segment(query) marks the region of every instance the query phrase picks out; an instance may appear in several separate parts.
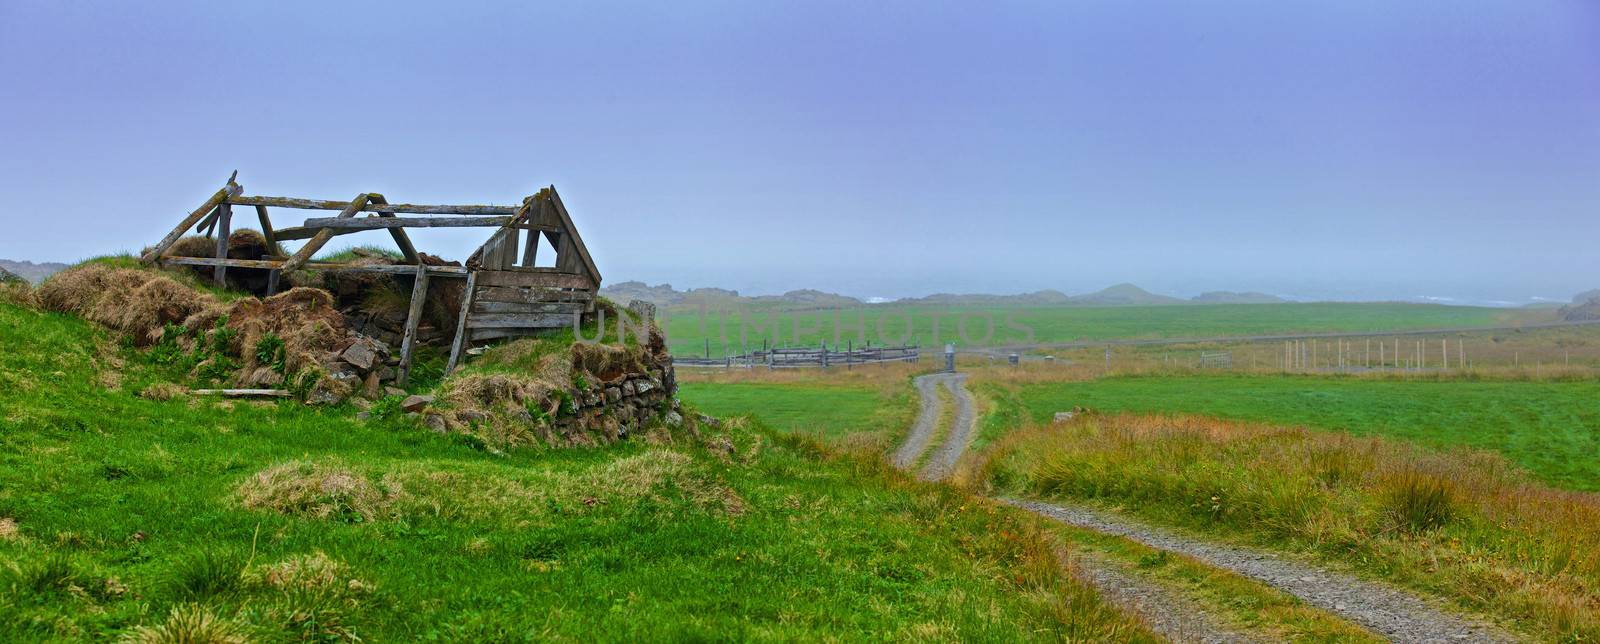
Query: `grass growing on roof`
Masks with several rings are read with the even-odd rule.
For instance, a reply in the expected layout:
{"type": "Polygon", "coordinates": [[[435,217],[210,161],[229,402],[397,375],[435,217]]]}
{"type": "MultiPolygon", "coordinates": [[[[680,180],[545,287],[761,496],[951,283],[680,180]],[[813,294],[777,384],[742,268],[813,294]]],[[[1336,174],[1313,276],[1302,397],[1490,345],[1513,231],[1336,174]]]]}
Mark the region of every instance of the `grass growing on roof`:
{"type": "Polygon", "coordinates": [[[526,637],[617,640],[768,639],[1148,640],[1149,636],[1065,576],[1048,539],[1008,513],[947,489],[908,482],[873,459],[831,456],[818,444],[751,427],[701,428],[706,440],[729,448],[710,450],[683,432],[593,449],[513,450],[499,456],[399,420],[358,422],[353,409],[138,393],[163,389],[162,371],[78,318],[0,304],[0,630],[6,640],[154,638],[204,633],[222,641],[487,640],[526,637]]]}

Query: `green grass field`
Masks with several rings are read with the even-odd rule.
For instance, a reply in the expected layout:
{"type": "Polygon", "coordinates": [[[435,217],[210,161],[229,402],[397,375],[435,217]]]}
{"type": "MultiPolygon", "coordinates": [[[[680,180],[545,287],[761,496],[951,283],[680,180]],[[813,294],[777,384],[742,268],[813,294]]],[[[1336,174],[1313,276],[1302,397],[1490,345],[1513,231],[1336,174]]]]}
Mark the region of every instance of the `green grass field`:
{"type": "MultiPolygon", "coordinates": [[[[1434,446],[1465,446],[1495,451],[1531,470],[1538,478],[1560,487],[1600,491],[1600,383],[1592,381],[1561,382],[1376,380],[1359,378],[1272,376],[1186,376],[1182,377],[1117,377],[1090,381],[1019,385],[1014,392],[990,386],[985,392],[1019,406],[1036,422],[1047,422],[1055,411],[1081,406],[1103,411],[1204,414],[1230,419],[1292,425],[1398,438],[1434,446]]],[[[985,420],[984,434],[991,439],[1011,421],[1003,413],[985,420]]]]}
{"type": "Polygon", "coordinates": [[[785,431],[815,433],[830,437],[838,437],[852,432],[883,430],[894,436],[911,423],[912,406],[909,386],[897,395],[887,396],[875,388],[859,386],[818,384],[727,383],[680,382],[680,399],[714,415],[751,415],[772,428],[785,431]]]}
{"type": "Polygon", "coordinates": [[[150,637],[144,641],[390,641],[943,639],[985,641],[1140,639],[1141,631],[1066,577],[1046,546],[1025,537],[1014,516],[953,490],[912,483],[874,459],[830,455],[813,443],[758,428],[701,429],[701,441],[679,432],[670,443],[635,440],[594,449],[489,451],[457,435],[435,435],[403,419],[358,422],[349,406],[318,410],[290,402],[259,403],[139,397],[148,384],[177,378],[78,319],[0,306],[0,640],[107,640],[161,627],[234,637],[214,640],[150,637]]]}
{"type": "Polygon", "coordinates": [[[823,341],[833,345],[837,328],[839,342],[871,340],[875,345],[909,340],[929,347],[952,341],[964,345],[1072,342],[1086,340],[1167,338],[1313,332],[1357,332],[1411,329],[1498,326],[1553,319],[1550,311],[1396,303],[1290,303],[1164,306],[1090,307],[909,307],[889,305],[840,310],[790,312],[750,307],[748,323],[736,313],[669,310],[664,315],[671,349],[677,355],[701,355],[708,345],[713,356],[740,351],[741,346],[759,350],[764,339],[777,344],[814,346],[823,341]],[[958,332],[964,318],[967,331],[966,340],[958,332]]]}

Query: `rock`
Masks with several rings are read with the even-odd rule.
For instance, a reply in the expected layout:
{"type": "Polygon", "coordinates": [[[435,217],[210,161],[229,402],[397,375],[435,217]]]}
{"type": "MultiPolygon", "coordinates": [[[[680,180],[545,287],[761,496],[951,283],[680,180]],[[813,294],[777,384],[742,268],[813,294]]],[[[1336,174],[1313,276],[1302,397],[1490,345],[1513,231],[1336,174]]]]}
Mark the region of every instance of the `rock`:
{"type": "Polygon", "coordinates": [[[396,396],[403,397],[409,394],[403,389],[393,386],[385,386],[384,390],[385,396],[396,396]]]}
{"type": "Polygon", "coordinates": [[[404,411],[411,412],[419,412],[434,402],[435,397],[430,395],[412,395],[401,401],[401,407],[404,411]]]}
{"type": "Polygon", "coordinates": [[[482,423],[487,421],[489,417],[486,413],[470,410],[458,412],[457,416],[461,420],[470,423],[482,423]]]}
{"type": "Polygon", "coordinates": [[[620,400],[622,396],[622,392],[620,388],[613,386],[605,387],[605,396],[608,402],[614,403],[620,400]]]}
{"type": "Polygon", "coordinates": [[[443,434],[448,432],[448,426],[443,416],[429,413],[425,415],[423,420],[424,425],[430,430],[438,434],[443,434]]]}
{"type": "Polygon", "coordinates": [[[382,393],[382,388],[378,372],[374,371],[368,373],[362,387],[362,397],[370,399],[376,399],[381,397],[382,393]]]}
{"type": "Polygon", "coordinates": [[[599,405],[601,401],[601,395],[592,391],[581,393],[581,400],[584,406],[587,406],[591,407],[599,405]]]}
{"type": "Polygon", "coordinates": [[[308,394],[305,403],[312,405],[331,405],[340,403],[353,392],[360,379],[356,374],[348,371],[342,371],[329,374],[319,379],[308,394]]]}
{"type": "Polygon", "coordinates": [[[659,382],[651,378],[637,381],[634,386],[638,394],[645,394],[660,387],[659,382]]]}
{"type": "Polygon", "coordinates": [[[631,397],[637,394],[636,387],[632,381],[626,381],[620,387],[623,396],[631,397]]]}
{"type": "Polygon", "coordinates": [[[639,322],[647,322],[655,319],[657,310],[655,304],[651,302],[643,300],[631,300],[626,307],[634,316],[639,322]]]}
{"type": "Polygon", "coordinates": [[[346,362],[364,372],[370,371],[378,361],[379,355],[373,345],[373,341],[367,340],[362,340],[353,343],[341,353],[340,357],[346,362]]]}
{"type": "Polygon", "coordinates": [[[713,427],[720,427],[722,423],[721,423],[720,419],[702,413],[697,415],[697,422],[713,427]]]}
{"type": "Polygon", "coordinates": [[[664,422],[667,427],[672,428],[679,428],[683,423],[683,418],[681,414],[676,411],[668,411],[664,417],[664,422]]]}
{"type": "Polygon", "coordinates": [[[1071,420],[1074,416],[1074,412],[1070,411],[1064,411],[1054,413],[1053,422],[1061,423],[1071,420]]]}

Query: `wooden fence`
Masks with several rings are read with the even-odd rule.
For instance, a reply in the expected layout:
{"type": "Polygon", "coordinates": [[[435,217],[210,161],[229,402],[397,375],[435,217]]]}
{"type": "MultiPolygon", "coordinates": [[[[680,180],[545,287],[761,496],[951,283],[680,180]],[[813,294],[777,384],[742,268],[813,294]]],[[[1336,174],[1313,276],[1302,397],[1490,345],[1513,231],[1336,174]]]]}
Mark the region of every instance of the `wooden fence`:
{"type": "Polygon", "coordinates": [[[773,349],[717,358],[673,356],[674,366],[712,368],[756,367],[779,368],[821,368],[842,366],[848,368],[858,365],[880,364],[894,362],[917,362],[920,358],[919,348],[915,344],[891,347],[850,348],[843,350],[832,350],[825,347],[773,349]]]}

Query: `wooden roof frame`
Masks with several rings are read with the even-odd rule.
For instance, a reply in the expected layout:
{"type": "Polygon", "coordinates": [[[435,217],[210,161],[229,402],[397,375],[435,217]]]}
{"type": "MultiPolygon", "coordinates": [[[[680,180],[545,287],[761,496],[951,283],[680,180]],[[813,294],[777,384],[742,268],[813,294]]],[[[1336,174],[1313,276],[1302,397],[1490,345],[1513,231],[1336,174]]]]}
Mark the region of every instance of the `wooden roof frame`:
{"type": "Polygon", "coordinates": [[[455,370],[471,329],[480,337],[508,337],[564,319],[577,323],[578,306],[591,306],[601,284],[601,275],[553,184],[524,199],[520,206],[478,205],[432,205],[392,203],[379,193],[360,193],[349,201],[244,195],[235,170],[224,185],[140,257],[143,263],[212,266],[217,285],[225,285],[227,268],[268,270],[267,295],[275,294],[281,273],[305,269],[416,275],[402,345],[399,382],[403,385],[410,369],[412,350],[429,277],[466,278],[466,286],[447,372],[455,370]],[[486,227],[498,229],[460,266],[432,266],[424,264],[405,228],[486,227]],[[405,263],[368,265],[311,260],[335,236],[373,230],[389,232],[405,263]],[[306,243],[292,255],[254,260],[230,259],[227,254],[233,206],[253,206],[270,249],[282,241],[306,239],[306,243]],[[216,235],[214,257],[172,257],[166,253],[192,227],[197,234],[216,235]],[[274,229],[267,208],[338,211],[337,216],[307,218],[300,227],[274,229]],[[556,252],[555,267],[535,267],[536,242],[542,234],[556,252]],[[537,303],[545,294],[558,301],[547,305],[537,303]],[[488,301],[475,303],[481,288],[488,301]],[[520,244],[522,230],[528,230],[526,244],[520,244]]]}

